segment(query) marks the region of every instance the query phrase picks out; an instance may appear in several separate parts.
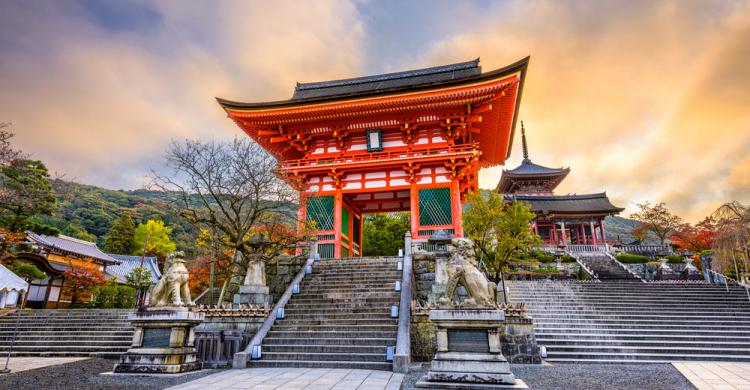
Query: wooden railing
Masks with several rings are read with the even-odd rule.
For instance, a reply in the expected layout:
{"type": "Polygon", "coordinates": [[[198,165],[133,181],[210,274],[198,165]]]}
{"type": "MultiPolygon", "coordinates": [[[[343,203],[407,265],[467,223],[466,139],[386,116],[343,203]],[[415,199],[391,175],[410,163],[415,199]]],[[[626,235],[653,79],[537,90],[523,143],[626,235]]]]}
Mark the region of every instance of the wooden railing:
{"type": "Polygon", "coordinates": [[[466,155],[472,153],[478,148],[474,145],[469,144],[449,147],[430,148],[408,151],[387,151],[376,153],[368,153],[361,155],[357,155],[338,157],[332,157],[310,158],[286,161],[279,164],[280,170],[290,170],[306,168],[333,167],[344,165],[368,163],[375,161],[381,162],[390,160],[409,159],[429,159],[438,157],[443,160],[445,156],[456,155],[466,155]]]}

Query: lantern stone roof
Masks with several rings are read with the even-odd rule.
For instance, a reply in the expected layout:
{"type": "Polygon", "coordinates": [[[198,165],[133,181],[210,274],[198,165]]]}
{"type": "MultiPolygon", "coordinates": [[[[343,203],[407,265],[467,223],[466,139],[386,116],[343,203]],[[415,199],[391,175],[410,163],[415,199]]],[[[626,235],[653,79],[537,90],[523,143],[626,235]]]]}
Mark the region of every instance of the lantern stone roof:
{"type": "Polygon", "coordinates": [[[113,264],[119,263],[118,261],[101,251],[95,243],[63,235],[55,236],[51,236],[36,234],[32,232],[27,232],[27,237],[29,241],[51,251],[55,250],[83,257],[89,257],[100,263],[113,264]]]}
{"type": "Polygon", "coordinates": [[[601,193],[588,194],[556,195],[505,195],[505,198],[510,201],[519,201],[529,205],[532,211],[540,215],[553,216],[579,216],[583,215],[590,216],[613,215],[618,214],[625,209],[612,204],[608,198],[605,191],[601,193]]]}

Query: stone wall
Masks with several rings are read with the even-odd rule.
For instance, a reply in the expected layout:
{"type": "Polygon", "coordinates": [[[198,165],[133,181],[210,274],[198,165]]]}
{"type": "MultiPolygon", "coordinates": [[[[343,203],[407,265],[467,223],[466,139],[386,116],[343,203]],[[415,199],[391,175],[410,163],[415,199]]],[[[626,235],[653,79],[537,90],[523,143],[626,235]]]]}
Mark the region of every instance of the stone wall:
{"type": "MultiPolygon", "coordinates": [[[[646,263],[624,264],[633,272],[640,277],[646,280],[661,280],[661,274],[659,271],[660,263],[656,262],[649,262],[651,263],[646,263]]],[[[683,271],[684,273],[686,267],[685,263],[667,263],[667,265],[673,272],[672,278],[677,279],[684,278],[683,271]]],[[[702,278],[702,273],[700,277],[702,278]]]]}
{"type": "Polygon", "coordinates": [[[273,297],[275,302],[280,298],[301,268],[306,262],[305,256],[299,256],[293,257],[286,255],[280,255],[266,264],[266,278],[270,292],[273,297]]]}

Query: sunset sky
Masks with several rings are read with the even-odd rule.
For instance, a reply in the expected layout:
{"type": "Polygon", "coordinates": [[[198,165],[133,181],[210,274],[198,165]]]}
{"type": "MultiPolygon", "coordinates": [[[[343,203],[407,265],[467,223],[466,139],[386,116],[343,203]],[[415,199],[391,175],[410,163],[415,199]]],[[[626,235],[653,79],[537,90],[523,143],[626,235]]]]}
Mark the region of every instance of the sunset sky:
{"type": "MultiPolygon", "coordinates": [[[[750,2],[746,1],[403,1],[133,1],[7,0],[0,3],[0,122],[12,122],[16,145],[69,179],[116,189],[141,188],[150,168],[159,169],[164,149],[172,138],[230,139],[241,133],[213,99],[217,96],[240,101],[264,101],[290,98],[295,82],[316,81],[403,70],[480,58],[486,72],[531,55],[519,117],[526,124],[532,161],[549,167],[570,166],[572,171],[557,193],[607,192],[614,204],[627,208],[626,217],[642,200],[660,201],[693,223],[731,199],[750,204],[750,2]]],[[[494,189],[502,167],[482,170],[479,186],[494,189]]],[[[506,167],[511,169],[522,160],[519,136],[506,167]]]]}

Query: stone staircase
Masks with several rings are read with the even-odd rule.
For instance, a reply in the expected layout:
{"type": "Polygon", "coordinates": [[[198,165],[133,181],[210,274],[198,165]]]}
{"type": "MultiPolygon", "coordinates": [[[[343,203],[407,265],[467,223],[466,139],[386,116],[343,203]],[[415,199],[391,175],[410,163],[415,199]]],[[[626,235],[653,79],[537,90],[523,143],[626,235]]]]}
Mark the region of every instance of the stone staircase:
{"type": "MultiPolygon", "coordinates": [[[[132,342],[133,329],[127,319],[128,310],[92,309],[64,309],[56,310],[49,309],[45,310],[22,310],[12,356],[84,356],[117,357],[128,349],[132,342]]],[[[10,346],[17,318],[16,312],[0,317],[0,356],[5,356],[10,346]]]]}
{"type": "Polygon", "coordinates": [[[321,260],[313,265],[313,273],[306,276],[300,287],[300,293],[293,296],[285,307],[285,318],[277,320],[262,342],[263,358],[249,363],[254,367],[317,367],[392,370],[392,364],[386,360],[387,346],[395,347],[397,332],[397,319],[390,317],[391,306],[399,304],[400,294],[394,290],[395,282],[401,280],[401,271],[397,271],[398,258],[359,258],[357,259],[321,260]]]}
{"type": "Polygon", "coordinates": [[[577,254],[577,258],[596,274],[599,280],[639,280],[636,276],[629,272],[620,265],[612,258],[602,253],[583,253],[577,254]]]}
{"type": "Polygon", "coordinates": [[[507,282],[511,302],[525,302],[529,313],[533,316],[537,344],[547,347],[548,361],[565,362],[659,362],[682,360],[750,361],[750,304],[745,288],[730,286],[728,293],[723,285],[626,282],[605,281],[601,283],[539,282],[507,282]]]}

